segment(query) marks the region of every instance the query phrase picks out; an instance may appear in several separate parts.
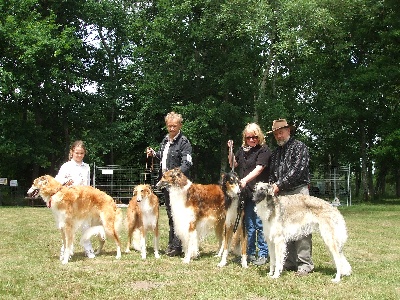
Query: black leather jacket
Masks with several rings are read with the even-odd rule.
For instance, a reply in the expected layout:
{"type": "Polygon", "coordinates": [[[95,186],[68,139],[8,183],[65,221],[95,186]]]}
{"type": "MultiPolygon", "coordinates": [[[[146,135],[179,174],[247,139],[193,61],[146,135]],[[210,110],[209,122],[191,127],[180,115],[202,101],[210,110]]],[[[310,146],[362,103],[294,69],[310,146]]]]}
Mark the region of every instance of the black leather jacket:
{"type": "Polygon", "coordinates": [[[298,187],[309,184],[310,180],[309,175],[309,154],[307,146],[303,143],[290,137],[289,141],[283,146],[278,146],[273,152],[271,156],[270,173],[269,181],[276,183],[280,191],[291,191],[298,187]]]}
{"type": "MultiPolygon", "coordinates": [[[[166,166],[160,166],[160,177],[161,177],[163,169],[169,170],[179,166],[181,170],[187,177],[191,176],[189,172],[192,165],[192,147],[188,139],[180,132],[174,139],[170,145],[168,153],[166,162],[166,166]]],[[[167,136],[165,136],[160,145],[160,150],[156,152],[156,156],[162,163],[162,156],[166,145],[169,139],[167,134],[167,136]]]]}

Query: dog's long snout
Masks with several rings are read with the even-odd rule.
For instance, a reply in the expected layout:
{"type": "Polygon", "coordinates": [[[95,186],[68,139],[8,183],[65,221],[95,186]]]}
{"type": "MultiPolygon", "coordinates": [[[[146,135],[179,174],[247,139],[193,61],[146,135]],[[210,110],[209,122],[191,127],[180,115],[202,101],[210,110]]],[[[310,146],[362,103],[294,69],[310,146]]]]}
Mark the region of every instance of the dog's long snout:
{"type": "Polygon", "coordinates": [[[39,190],[33,187],[31,187],[27,192],[28,197],[35,198],[39,192],[39,190]]]}

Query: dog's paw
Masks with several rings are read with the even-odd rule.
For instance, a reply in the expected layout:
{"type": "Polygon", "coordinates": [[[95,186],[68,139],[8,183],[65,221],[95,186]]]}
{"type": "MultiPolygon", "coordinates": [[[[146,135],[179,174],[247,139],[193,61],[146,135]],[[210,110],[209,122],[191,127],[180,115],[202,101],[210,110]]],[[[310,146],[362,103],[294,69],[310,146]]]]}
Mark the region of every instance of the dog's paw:
{"type": "Polygon", "coordinates": [[[154,254],[156,259],[159,259],[160,257],[159,253],[157,252],[154,254]]]}
{"type": "Polygon", "coordinates": [[[190,257],[184,257],[182,260],[183,263],[188,264],[190,263],[190,257]]]}
{"type": "Polygon", "coordinates": [[[280,273],[278,272],[276,272],[272,274],[270,273],[269,273],[271,277],[271,278],[276,279],[280,277],[280,273]]]}
{"type": "Polygon", "coordinates": [[[220,267],[224,267],[226,265],[226,261],[224,262],[225,261],[221,261],[220,264],[219,262],[217,266],[220,267]]]}

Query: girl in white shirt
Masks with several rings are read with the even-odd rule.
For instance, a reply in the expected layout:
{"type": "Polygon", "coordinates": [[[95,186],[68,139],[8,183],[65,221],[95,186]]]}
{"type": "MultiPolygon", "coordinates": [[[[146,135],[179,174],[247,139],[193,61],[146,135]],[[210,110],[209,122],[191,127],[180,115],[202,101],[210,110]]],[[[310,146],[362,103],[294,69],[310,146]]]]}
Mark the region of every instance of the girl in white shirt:
{"type": "MultiPolygon", "coordinates": [[[[69,157],[69,161],[63,164],[60,169],[55,179],[65,186],[90,185],[90,168],[88,164],[83,162],[83,159],[86,153],[86,149],[83,141],[77,140],[71,145],[70,150],[69,157]]],[[[83,244],[85,251],[86,256],[89,258],[94,258],[95,256],[90,240],[88,240],[83,244]]],[[[82,233],[87,230],[90,226],[89,222],[84,222],[81,227],[82,229],[82,233]]],[[[64,246],[62,246],[61,251],[61,256],[64,251],[64,246]]]]}

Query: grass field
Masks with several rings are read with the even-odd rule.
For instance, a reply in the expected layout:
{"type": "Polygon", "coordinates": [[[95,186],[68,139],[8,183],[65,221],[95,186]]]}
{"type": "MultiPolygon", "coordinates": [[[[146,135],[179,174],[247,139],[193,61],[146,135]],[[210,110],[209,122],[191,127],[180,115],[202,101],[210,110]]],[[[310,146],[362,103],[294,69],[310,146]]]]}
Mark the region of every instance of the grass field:
{"type": "MultiPolygon", "coordinates": [[[[213,234],[201,243],[201,256],[187,265],[182,263],[179,257],[171,258],[163,254],[159,260],[155,260],[152,250],[152,238],[148,239],[148,256],[146,261],[141,261],[139,252],[123,253],[121,260],[115,260],[115,245],[110,239],[106,243],[104,253],[92,260],[86,259],[76,239],[75,254],[69,264],[63,266],[58,259],[61,242],[51,211],[44,207],[0,207],[0,299],[400,299],[400,246],[399,239],[400,217],[400,205],[356,205],[340,208],[347,223],[350,238],[345,248],[345,253],[353,269],[353,274],[349,277],[344,277],[339,284],[330,283],[335,273],[335,268],[326,248],[318,234],[314,235],[313,259],[316,271],[307,277],[297,277],[292,273],[285,271],[279,279],[269,279],[267,266],[259,267],[251,266],[247,269],[242,269],[238,263],[233,261],[234,256],[230,256],[227,266],[221,269],[217,267],[219,259],[213,256],[217,250],[216,240],[213,234]]],[[[162,206],[160,219],[161,227],[161,250],[165,249],[167,242],[167,219],[165,210],[162,206]]],[[[127,239],[125,229],[121,234],[124,250],[127,239]]]]}

